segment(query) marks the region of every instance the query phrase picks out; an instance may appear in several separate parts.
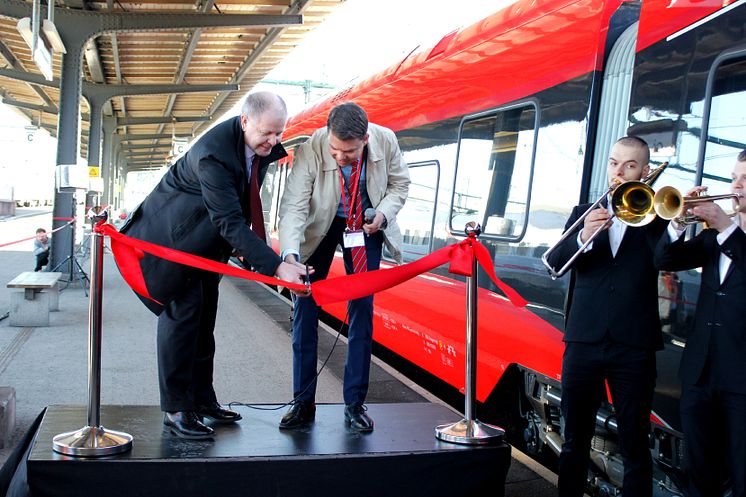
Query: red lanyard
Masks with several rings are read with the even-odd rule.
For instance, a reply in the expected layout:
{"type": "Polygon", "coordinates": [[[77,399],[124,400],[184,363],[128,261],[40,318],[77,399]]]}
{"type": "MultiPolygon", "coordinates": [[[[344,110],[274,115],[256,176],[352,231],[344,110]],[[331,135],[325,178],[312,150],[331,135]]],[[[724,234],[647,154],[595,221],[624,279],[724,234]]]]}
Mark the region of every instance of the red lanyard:
{"type": "Polygon", "coordinates": [[[357,170],[355,175],[353,177],[353,171],[351,171],[347,189],[345,188],[343,174],[340,166],[339,171],[339,175],[340,185],[343,192],[342,198],[343,210],[347,216],[347,225],[351,230],[354,225],[353,213],[355,204],[355,200],[359,192],[359,179],[362,168],[360,163],[362,158],[358,158],[357,163],[357,170]],[[348,195],[344,195],[345,189],[350,197],[349,211],[348,211],[346,199],[348,195]],[[349,185],[354,185],[354,189],[351,193],[350,191],[349,185]]]}

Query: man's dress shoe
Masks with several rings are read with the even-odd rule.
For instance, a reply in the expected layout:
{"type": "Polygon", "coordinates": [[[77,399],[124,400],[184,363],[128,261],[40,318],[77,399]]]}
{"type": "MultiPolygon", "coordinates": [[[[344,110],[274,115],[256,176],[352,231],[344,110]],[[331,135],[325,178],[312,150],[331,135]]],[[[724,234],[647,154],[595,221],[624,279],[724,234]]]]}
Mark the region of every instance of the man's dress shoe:
{"type": "Polygon", "coordinates": [[[373,431],[374,423],[371,417],[366,413],[367,407],[362,404],[346,404],[344,412],[345,420],[352,430],[364,433],[373,431]]]}
{"type": "Polygon", "coordinates": [[[166,412],[163,423],[169,430],[173,434],[182,438],[195,440],[213,438],[214,430],[201,422],[195,412],[191,411],[181,411],[177,412],[166,412]]]}
{"type": "Polygon", "coordinates": [[[201,417],[206,418],[214,422],[226,424],[235,422],[242,419],[242,415],[237,412],[227,409],[222,408],[218,402],[214,402],[206,406],[197,407],[196,414],[201,417]]]}
{"type": "Polygon", "coordinates": [[[279,426],[282,429],[292,429],[305,426],[311,423],[315,420],[315,403],[300,401],[296,401],[291,407],[281,420],[279,426]]]}

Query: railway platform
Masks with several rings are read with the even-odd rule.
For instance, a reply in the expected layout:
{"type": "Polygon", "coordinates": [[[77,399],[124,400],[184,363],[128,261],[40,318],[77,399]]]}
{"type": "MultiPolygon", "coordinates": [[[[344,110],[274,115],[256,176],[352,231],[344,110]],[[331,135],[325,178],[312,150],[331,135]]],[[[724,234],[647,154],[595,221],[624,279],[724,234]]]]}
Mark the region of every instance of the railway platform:
{"type": "MultiPolygon", "coordinates": [[[[130,457],[161,459],[165,450],[184,463],[184,454],[192,463],[209,462],[220,453],[232,461],[251,456],[252,444],[264,446],[250,463],[259,468],[262,459],[297,457],[292,447],[313,447],[310,453],[299,454],[313,460],[321,453],[338,454],[345,450],[333,450],[345,441],[342,422],[336,414],[342,399],[341,377],[345,354],[345,339],[341,337],[319,379],[317,401],[325,406],[319,410],[318,433],[304,433],[299,440],[286,437],[275,427],[285,408],[269,411],[238,405],[245,419],[233,432],[220,433],[212,444],[174,440],[160,432],[155,331],[156,319],[139,301],[120,276],[109,254],[104,259],[102,360],[101,385],[102,424],[110,429],[130,430],[135,437],[130,457]]],[[[54,454],[47,439],[56,431],[72,431],[85,425],[88,299],[80,285],[71,284],[60,293],[59,311],[50,314],[50,327],[10,327],[8,318],[0,320],[0,386],[12,387],[16,392],[15,427],[0,455],[4,473],[12,470],[14,459],[20,457],[16,469],[26,464],[30,472],[23,476],[32,478],[44,464],[57,461],[84,472],[76,474],[79,479],[95,465],[54,454]],[[34,434],[37,438],[26,455],[15,449],[34,434]],[[46,408],[41,429],[34,424],[46,408]]],[[[219,401],[225,404],[232,402],[260,407],[280,407],[291,398],[290,309],[288,303],[273,292],[253,282],[223,278],[216,328],[215,386],[219,401]]],[[[430,448],[441,443],[431,437],[435,423],[457,421],[461,415],[374,357],[368,403],[377,425],[372,437],[364,441],[371,453],[403,450],[387,443],[407,443],[407,437],[394,421],[399,414],[391,409],[411,412],[420,408],[425,415],[419,431],[413,429],[411,419],[404,423],[413,443],[430,448]]],[[[556,495],[555,476],[514,449],[505,481],[504,495],[519,497],[556,495]]],[[[29,249],[21,247],[14,250],[0,249],[0,278],[9,281],[34,262],[29,249]]],[[[3,240],[31,232],[36,225],[44,226],[41,217],[5,218],[0,225],[3,240]]],[[[319,358],[323,360],[332,348],[337,332],[321,325],[319,358]]],[[[10,303],[10,290],[0,286],[0,317],[10,303]]],[[[114,469],[114,458],[96,463],[114,469]]],[[[442,473],[429,477],[432,483],[447,477],[442,473]]],[[[366,471],[366,478],[376,477],[371,471],[366,471]]],[[[87,272],[89,261],[80,261],[87,272]]],[[[181,467],[188,474],[196,468],[181,467]]],[[[349,467],[355,467],[353,459],[348,459],[349,467]]],[[[389,484],[381,478],[377,485],[389,484]]],[[[339,481],[347,476],[338,472],[339,481]]]]}

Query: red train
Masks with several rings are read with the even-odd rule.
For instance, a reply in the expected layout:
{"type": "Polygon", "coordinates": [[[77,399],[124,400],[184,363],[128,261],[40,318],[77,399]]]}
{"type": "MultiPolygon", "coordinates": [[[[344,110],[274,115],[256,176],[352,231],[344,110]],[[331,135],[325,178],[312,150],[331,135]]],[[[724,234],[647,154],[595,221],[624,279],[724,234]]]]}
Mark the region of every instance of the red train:
{"type": "MultiPolygon", "coordinates": [[[[704,182],[713,193],[727,192],[732,164],[746,134],[746,0],[647,0],[643,2],[616,0],[521,0],[467,28],[447,34],[436,44],[292,117],[285,136],[290,158],[270,168],[262,191],[269,230],[276,243],[278,206],[294,148],[324,122],[332,105],[352,99],[366,108],[372,121],[395,130],[412,177],[409,200],[397,219],[403,230],[405,262],[462,239],[465,221],[476,220],[484,227],[480,240],[491,250],[497,275],[530,302],[525,309],[514,308],[485,277],[480,278],[478,377],[479,418],[506,427],[512,443],[533,455],[558,453],[561,443],[560,378],[567,279],[551,280],[540,257],[558,238],[573,205],[596,198],[604,191],[608,150],[617,137],[628,133],[643,137],[651,146],[652,163],[670,162],[657,185],[672,185],[683,190],[704,182]]],[[[457,389],[464,390],[465,287],[443,267],[376,296],[374,338],[380,345],[457,389]]],[[[699,283],[698,271],[660,274],[659,299],[666,346],[658,355],[659,375],[654,406],[652,444],[659,495],[679,495],[681,440],[676,372],[692,319],[699,283]]],[[[589,490],[593,495],[618,495],[623,467],[616,448],[613,406],[607,405],[598,414],[599,427],[593,443],[589,490]]],[[[331,305],[325,310],[340,319],[344,317],[344,305],[331,305]]],[[[332,276],[343,273],[341,257],[333,265],[332,276]]]]}

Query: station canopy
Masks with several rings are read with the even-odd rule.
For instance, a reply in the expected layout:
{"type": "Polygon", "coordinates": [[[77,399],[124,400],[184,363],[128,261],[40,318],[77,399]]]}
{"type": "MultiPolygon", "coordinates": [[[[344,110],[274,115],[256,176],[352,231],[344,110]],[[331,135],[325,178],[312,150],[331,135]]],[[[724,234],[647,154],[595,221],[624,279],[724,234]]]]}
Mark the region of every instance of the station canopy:
{"type": "MultiPolygon", "coordinates": [[[[89,123],[91,108],[86,99],[86,89],[137,87],[141,85],[239,85],[237,90],[165,94],[119,95],[105,101],[101,109],[104,121],[116,125],[115,132],[121,138],[137,135],[164,135],[158,139],[120,141],[130,170],[157,168],[169,163],[174,149],[173,142],[195,137],[232,108],[344,0],[157,0],[137,1],[115,0],[52,0],[53,24],[60,28],[63,41],[71,25],[84,27],[91,20],[113,28],[91,39],[85,45],[82,58],[83,97],[80,102],[81,127],[80,155],[87,157],[89,123]],[[235,27],[174,28],[173,20],[185,13],[224,16],[235,14],[293,17],[302,16],[302,24],[276,25],[246,25],[235,27]],[[122,29],[121,18],[123,14],[143,14],[150,24],[137,25],[137,16],[128,16],[129,23],[122,29]],[[151,28],[154,18],[161,27],[151,28]]],[[[28,118],[31,124],[48,130],[53,136],[57,136],[57,118],[60,106],[60,81],[63,56],[52,49],[52,82],[46,79],[32,57],[31,50],[18,25],[20,19],[7,14],[25,8],[32,13],[34,3],[30,0],[0,0],[0,96],[5,104],[14,107],[28,118]]],[[[39,5],[39,18],[48,19],[49,0],[36,0],[39,5]]],[[[45,33],[42,41],[48,46],[52,45],[45,33]]]]}

